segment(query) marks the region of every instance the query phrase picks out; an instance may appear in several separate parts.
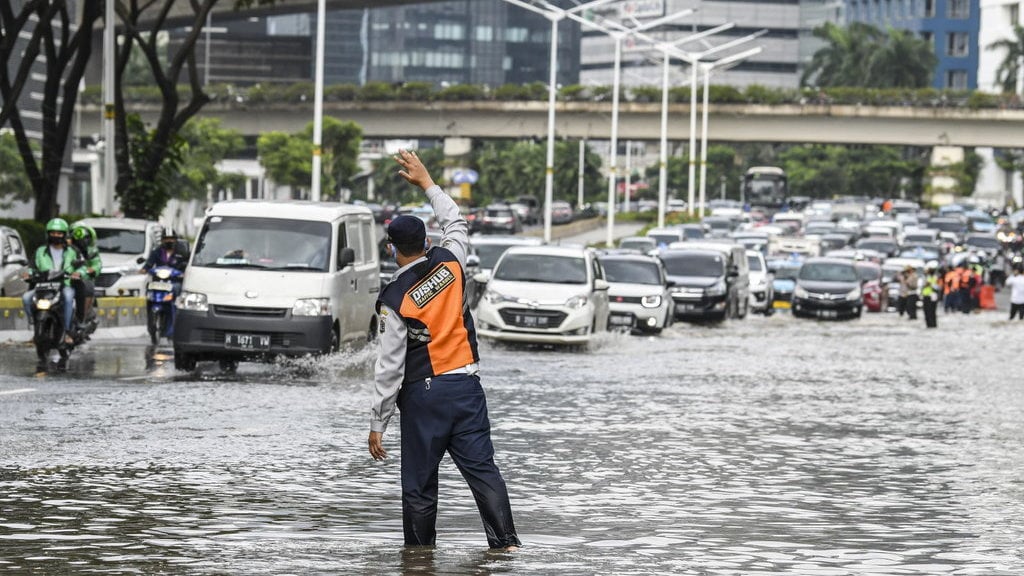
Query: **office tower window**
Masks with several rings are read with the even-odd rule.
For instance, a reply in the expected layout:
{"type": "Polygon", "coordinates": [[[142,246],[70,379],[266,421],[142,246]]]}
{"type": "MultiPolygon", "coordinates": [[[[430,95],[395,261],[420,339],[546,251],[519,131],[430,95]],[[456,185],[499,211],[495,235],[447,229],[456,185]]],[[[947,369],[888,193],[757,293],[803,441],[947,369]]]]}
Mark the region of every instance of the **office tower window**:
{"type": "Polygon", "coordinates": [[[952,19],[968,19],[970,16],[970,4],[969,0],[948,0],[948,16],[952,19]]]}
{"type": "Polygon", "coordinates": [[[475,40],[482,42],[490,42],[494,40],[494,31],[493,27],[489,26],[478,26],[475,30],[475,40]]]}
{"type": "Polygon", "coordinates": [[[950,70],[946,72],[946,88],[956,90],[966,90],[968,87],[968,74],[966,70],[950,70]]]}
{"type": "Polygon", "coordinates": [[[519,27],[512,27],[507,30],[506,39],[509,42],[526,42],[529,37],[529,31],[527,28],[519,27]]]}
{"type": "Polygon", "coordinates": [[[1007,12],[1007,21],[1014,25],[1019,25],[1020,21],[1020,6],[1017,2],[1006,6],[1007,12]]]}
{"type": "Polygon", "coordinates": [[[924,0],[924,12],[923,16],[926,18],[931,18],[936,16],[936,4],[937,0],[924,0]]]}
{"type": "Polygon", "coordinates": [[[441,22],[434,25],[434,38],[441,40],[463,40],[465,36],[464,28],[461,24],[453,23],[447,23],[441,22]]]}
{"type": "Polygon", "coordinates": [[[962,32],[947,33],[947,44],[946,51],[947,55],[955,57],[964,57],[968,55],[969,51],[969,34],[962,32]]]}

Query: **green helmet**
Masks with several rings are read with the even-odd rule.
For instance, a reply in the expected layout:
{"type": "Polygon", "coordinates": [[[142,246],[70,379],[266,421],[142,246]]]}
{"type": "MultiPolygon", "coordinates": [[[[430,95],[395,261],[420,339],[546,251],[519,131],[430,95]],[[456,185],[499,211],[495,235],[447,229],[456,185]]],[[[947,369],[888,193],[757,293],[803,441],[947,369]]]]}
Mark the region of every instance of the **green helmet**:
{"type": "Polygon", "coordinates": [[[64,219],[60,218],[53,218],[47,223],[46,228],[46,232],[59,232],[68,233],[69,229],[69,225],[64,219]]]}
{"type": "Polygon", "coordinates": [[[71,236],[73,239],[78,241],[90,238],[93,234],[92,230],[87,225],[76,223],[71,228],[71,236]]]}

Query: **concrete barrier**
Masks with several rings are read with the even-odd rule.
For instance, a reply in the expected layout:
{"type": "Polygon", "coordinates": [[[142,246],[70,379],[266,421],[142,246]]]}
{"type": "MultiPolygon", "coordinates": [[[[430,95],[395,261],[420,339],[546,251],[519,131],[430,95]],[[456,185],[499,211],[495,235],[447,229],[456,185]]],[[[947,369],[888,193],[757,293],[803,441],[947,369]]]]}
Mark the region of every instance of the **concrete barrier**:
{"type": "MultiPolygon", "coordinates": [[[[588,219],[574,221],[570,223],[561,225],[553,225],[551,229],[551,234],[552,240],[558,240],[574,236],[591,231],[605,225],[606,220],[602,218],[592,218],[588,219]]],[[[543,238],[544,234],[543,224],[539,227],[523,232],[523,236],[538,237],[543,238]]]]}
{"type": "MultiPolygon", "coordinates": [[[[97,312],[98,328],[104,328],[146,325],[145,299],[141,297],[99,297],[97,301],[97,312]]],[[[28,323],[23,310],[21,298],[16,298],[5,297],[0,299],[0,331],[19,330],[28,330],[28,323]]]]}

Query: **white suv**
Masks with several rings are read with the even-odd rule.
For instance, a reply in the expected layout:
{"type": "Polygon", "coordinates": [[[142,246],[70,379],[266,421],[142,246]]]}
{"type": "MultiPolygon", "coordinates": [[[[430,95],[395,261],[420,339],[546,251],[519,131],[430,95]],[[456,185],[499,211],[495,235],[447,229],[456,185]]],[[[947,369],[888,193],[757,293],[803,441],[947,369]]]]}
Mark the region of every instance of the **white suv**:
{"type": "Polygon", "coordinates": [[[752,312],[770,315],[774,312],[773,303],[774,296],[773,281],[773,276],[768,269],[764,256],[760,251],[747,249],[746,253],[749,266],[749,282],[750,286],[749,305],[752,312]]]}
{"type": "Polygon", "coordinates": [[[92,227],[97,235],[97,244],[102,264],[102,271],[96,282],[97,296],[145,296],[146,275],[141,273],[141,265],[136,261],[140,258],[147,258],[150,253],[159,243],[164,229],[158,222],[139,219],[117,218],[87,218],[76,222],[92,227]]]}
{"type": "Polygon", "coordinates": [[[477,332],[481,337],[502,341],[553,344],[579,345],[588,343],[596,333],[606,331],[609,314],[608,283],[594,251],[580,247],[540,246],[510,247],[496,264],[477,308],[477,332]]]}

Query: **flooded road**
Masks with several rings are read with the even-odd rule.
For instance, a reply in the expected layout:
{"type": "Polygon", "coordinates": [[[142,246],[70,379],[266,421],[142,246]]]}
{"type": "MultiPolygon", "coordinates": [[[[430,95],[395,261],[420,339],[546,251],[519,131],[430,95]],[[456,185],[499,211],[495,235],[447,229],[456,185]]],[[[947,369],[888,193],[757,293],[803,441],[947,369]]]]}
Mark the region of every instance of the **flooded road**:
{"type": "Polygon", "coordinates": [[[1024,573],[1024,385],[1019,367],[1024,343],[1024,322],[1010,325],[1002,313],[940,317],[937,332],[889,315],[869,315],[859,322],[835,323],[757,317],[712,328],[677,325],[659,338],[610,335],[587,353],[482,346],[483,383],[488,395],[498,462],[508,483],[523,550],[513,555],[488,552],[472,497],[448,458],[442,465],[438,547],[432,551],[402,551],[397,421],[384,439],[392,458],[374,463],[365,451],[374,350],[363,349],[326,359],[265,366],[244,363],[237,374],[220,374],[213,363],[188,376],[172,371],[169,349],[149,349],[142,340],[97,342],[73,356],[68,374],[33,377],[34,353],[25,347],[0,347],[0,573],[335,574],[943,574],[1018,575],[1024,573]]]}

